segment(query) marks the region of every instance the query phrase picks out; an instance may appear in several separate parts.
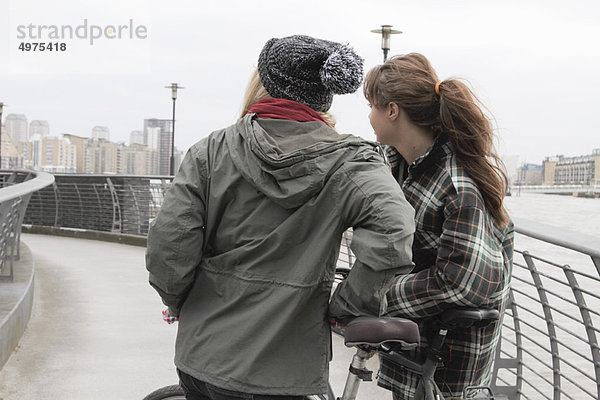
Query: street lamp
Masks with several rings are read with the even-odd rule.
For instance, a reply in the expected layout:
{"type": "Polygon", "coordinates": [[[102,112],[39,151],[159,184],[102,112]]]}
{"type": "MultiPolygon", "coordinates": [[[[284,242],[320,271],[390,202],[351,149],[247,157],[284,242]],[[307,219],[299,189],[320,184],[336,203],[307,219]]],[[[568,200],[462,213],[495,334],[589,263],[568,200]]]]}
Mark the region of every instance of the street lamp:
{"type": "Polygon", "coordinates": [[[174,175],[175,173],[174,145],[175,123],[175,104],[177,96],[177,89],[184,89],[176,83],[173,83],[169,86],[164,87],[171,89],[171,96],[173,101],[172,118],[172,127],[171,146],[170,169],[169,171],[170,175],[174,175]]]}
{"type": "Polygon", "coordinates": [[[381,25],[381,29],[370,30],[374,33],[378,33],[382,35],[382,42],[381,47],[383,51],[383,62],[387,61],[387,54],[390,49],[391,38],[391,34],[401,34],[403,31],[393,30],[391,25],[381,25]]]}

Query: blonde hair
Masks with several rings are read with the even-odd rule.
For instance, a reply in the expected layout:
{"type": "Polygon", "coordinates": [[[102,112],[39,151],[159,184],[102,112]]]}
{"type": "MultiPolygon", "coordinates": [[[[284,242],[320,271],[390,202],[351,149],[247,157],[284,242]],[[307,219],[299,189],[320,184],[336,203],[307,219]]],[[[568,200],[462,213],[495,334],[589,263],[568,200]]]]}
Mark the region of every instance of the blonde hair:
{"type": "MultiPolygon", "coordinates": [[[[262,99],[272,97],[264,87],[261,80],[257,69],[256,68],[251,78],[244,96],[240,118],[244,117],[255,103],[262,99]]],[[[330,113],[317,111],[318,113],[331,128],[335,128],[336,120],[330,113]]]]}

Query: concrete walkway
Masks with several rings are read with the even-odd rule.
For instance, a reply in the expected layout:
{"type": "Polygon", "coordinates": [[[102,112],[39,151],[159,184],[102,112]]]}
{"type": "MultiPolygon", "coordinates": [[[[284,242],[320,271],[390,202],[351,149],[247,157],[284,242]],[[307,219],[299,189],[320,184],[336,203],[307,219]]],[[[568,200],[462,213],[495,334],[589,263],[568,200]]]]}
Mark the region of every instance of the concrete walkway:
{"type": "Polygon", "coordinates": [[[34,289],[33,285],[34,273],[34,262],[29,248],[22,242],[20,245],[19,257],[15,253],[15,259],[13,265],[13,270],[12,279],[7,277],[11,274],[6,270],[10,270],[10,260],[5,261],[3,268],[3,278],[0,282],[0,371],[8,360],[19,342],[26,328],[31,315],[33,300],[34,289]]]}
{"type": "MultiPolygon", "coordinates": [[[[176,325],[166,325],[161,318],[162,304],[157,295],[147,282],[147,275],[144,265],[145,248],[105,242],[40,235],[24,235],[21,239],[30,247],[35,263],[35,289],[33,311],[28,327],[17,348],[0,373],[0,400],[107,399],[141,399],[154,389],[178,382],[172,362],[176,325]]],[[[338,395],[343,385],[352,353],[336,338],[331,380],[338,395]]],[[[365,383],[359,391],[359,399],[391,399],[390,393],[376,387],[375,383],[365,383]]],[[[377,368],[375,359],[370,367],[377,368]]]]}

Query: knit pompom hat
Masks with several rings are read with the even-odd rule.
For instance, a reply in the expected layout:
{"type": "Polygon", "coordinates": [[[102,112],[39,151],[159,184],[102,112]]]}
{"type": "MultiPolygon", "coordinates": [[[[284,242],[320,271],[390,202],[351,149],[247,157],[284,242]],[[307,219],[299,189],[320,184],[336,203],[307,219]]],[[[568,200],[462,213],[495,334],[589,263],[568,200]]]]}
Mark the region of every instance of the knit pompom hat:
{"type": "Polygon", "coordinates": [[[342,94],[353,93],[361,85],[363,77],[363,59],[356,54],[350,47],[342,44],[301,35],[295,35],[279,39],[273,38],[267,42],[259,55],[258,66],[259,75],[266,90],[273,97],[297,101],[310,107],[317,111],[327,111],[331,106],[334,94],[342,94]]]}

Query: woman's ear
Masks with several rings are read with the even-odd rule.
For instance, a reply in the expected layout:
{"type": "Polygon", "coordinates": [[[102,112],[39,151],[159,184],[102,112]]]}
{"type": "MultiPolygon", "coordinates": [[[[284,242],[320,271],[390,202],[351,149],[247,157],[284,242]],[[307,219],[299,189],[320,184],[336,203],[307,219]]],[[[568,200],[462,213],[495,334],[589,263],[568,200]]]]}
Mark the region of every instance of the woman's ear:
{"type": "Polygon", "coordinates": [[[392,120],[397,120],[400,115],[400,110],[399,105],[393,102],[390,102],[387,107],[387,116],[392,120]]]}

